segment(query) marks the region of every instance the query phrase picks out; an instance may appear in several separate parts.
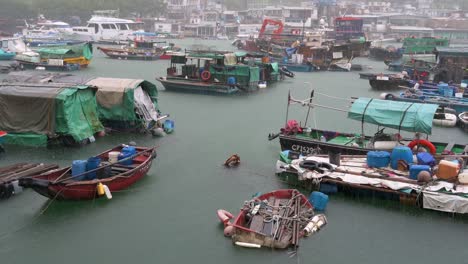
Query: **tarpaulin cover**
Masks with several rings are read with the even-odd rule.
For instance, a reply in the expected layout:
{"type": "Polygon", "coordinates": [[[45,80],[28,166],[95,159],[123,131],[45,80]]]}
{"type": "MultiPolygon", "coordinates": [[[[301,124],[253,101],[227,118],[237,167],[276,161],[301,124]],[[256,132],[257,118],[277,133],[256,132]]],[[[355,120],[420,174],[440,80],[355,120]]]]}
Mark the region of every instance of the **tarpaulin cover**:
{"type": "Polygon", "coordinates": [[[90,137],[95,133],[104,129],[98,118],[96,100],[95,102],[94,91],[87,86],[81,86],[62,83],[48,83],[44,84],[20,83],[4,83],[0,85],[0,117],[0,129],[10,132],[17,133],[33,133],[45,135],[50,135],[59,134],[72,136],[77,142],[90,137]]]}
{"type": "Polygon", "coordinates": [[[92,86],[96,86],[98,90],[96,94],[96,98],[98,105],[99,116],[102,120],[125,121],[134,121],[138,119],[135,114],[134,91],[137,87],[141,87],[151,98],[156,109],[158,109],[157,98],[157,88],[153,83],[140,79],[101,78],[93,78],[85,84],[92,86]]]}
{"type": "Polygon", "coordinates": [[[431,134],[433,117],[438,106],[433,104],[425,104],[374,99],[366,98],[360,98],[355,100],[348,113],[348,118],[364,122],[411,132],[420,132],[428,134],[431,134]]]}
{"type": "Polygon", "coordinates": [[[43,147],[47,146],[48,139],[47,135],[30,133],[9,133],[4,137],[5,139],[6,144],[13,145],[31,146],[36,147],[43,147]]]}
{"type": "Polygon", "coordinates": [[[82,56],[89,60],[91,60],[93,56],[92,48],[92,44],[88,43],[80,43],[80,44],[56,46],[57,47],[50,46],[46,48],[41,48],[36,51],[43,57],[58,58],[62,58],[81,57],[82,56]]]}

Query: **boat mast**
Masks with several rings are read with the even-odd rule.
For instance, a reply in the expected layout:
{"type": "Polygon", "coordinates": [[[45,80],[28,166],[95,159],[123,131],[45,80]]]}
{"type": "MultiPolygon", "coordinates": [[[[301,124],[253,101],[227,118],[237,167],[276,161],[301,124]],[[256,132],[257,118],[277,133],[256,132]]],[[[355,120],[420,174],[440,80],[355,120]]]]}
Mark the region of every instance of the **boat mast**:
{"type": "Polygon", "coordinates": [[[290,90],[288,90],[288,94],[287,109],[286,113],[285,128],[287,125],[288,117],[289,113],[289,109],[291,97],[290,94],[290,90]]]}
{"type": "Polygon", "coordinates": [[[306,117],[304,126],[306,127],[307,125],[308,119],[310,112],[310,110],[312,106],[312,102],[314,94],[314,90],[312,88],[310,96],[308,109],[306,117]]]}

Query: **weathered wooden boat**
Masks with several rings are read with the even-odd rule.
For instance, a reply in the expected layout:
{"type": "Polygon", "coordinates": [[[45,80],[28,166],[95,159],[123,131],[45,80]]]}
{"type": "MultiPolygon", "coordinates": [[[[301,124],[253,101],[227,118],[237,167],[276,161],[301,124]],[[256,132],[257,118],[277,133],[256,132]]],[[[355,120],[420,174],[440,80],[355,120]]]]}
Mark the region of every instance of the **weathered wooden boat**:
{"type": "MultiPolygon", "coordinates": [[[[439,96],[441,91],[439,88],[440,83],[438,83],[431,81],[425,81],[421,83],[420,81],[414,80],[408,80],[408,87],[414,87],[414,86],[418,81],[420,83],[419,90],[425,92],[440,93],[438,94],[439,96]]],[[[452,91],[457,91],[458,89],[458,87],[457,86],[448,84],[448,88],[454,90],[452,91]]],[[[468,97],[468,89],[465,89],[464,94],[463,92],[463,97],[468,97]]],[[[436,94],[431,94],[434,95],[436,94]]]]}
{"type": "MultiPolygon", "coordinates": [[[[437,142],[421,141],[421,135],[418,133],[431,134],[434,115],[438,106],[429,104],[406,103],[402,102],[395,104],[390,104],[384,100],[364,98],[360,98],[354,101],[348,113],[349,118],[365,123],[375,124],[384,128],[378,130],[373,136],[366,136],[362,130],[360,133],[341,132],[320,130],[307,127],[307,117],[303,127],[296,120],[289,120],[285,126],[278,134],[269,134],[269,141],[279,137],[280,144],[282,150],[292,150],[306,155],[313,154],[342,153],[342,154],[363,155],[370,151],[379,150],[390,150],[399,145],[420,145],[432,149],[438,154],[445,153],[451,153],[462,154],[468,151],[468,142],[461,142],[458,144],[454,142],[437,142]],[[417,133],[415,138],[401,138],[399,132],[400,130],[417,133]],[[389,128],[398,129],[397,133],[389,134],[383,132],[385,128],[389,128]]],[[[298,103],[310,107],[314,106],[310,98],[303,101],[289,98],[290,103],[298,103]]]]}
{"type": "Polygon", "coordinates": [[[314,215],[313,207],[306,197],[298,191],[294,189],[283,189],[266,193],[245,202],[243,207],[235,218],[233,223],[228,222],[232,218],[232,214],[224,210],[218,210],[218,217],[225,226],[224,232],[226,236],[231,236],[234,243],[239,246],[254,248],[267,247],[283,249],[293,246],[297,247],[299,243],[299,239],[319,231],[322,226],[327,222],[325,215],[314,215]]]}
{"type": "Polygon", "coordinates": [[[417,94],[405,92],[401,92],[401,93],[397,95],[389,93],[385,93],[381,94],[381,98],[387,100],[395,101],[416,103],[425,104],[432,104],[437,105],[442,107],[446,107],[454,109],[458,114],[464,112],[468,111],[468,99],[463,98],[447,97],[439,96],[435,95],[417,94]]]}
{"type": "Polygon", "coordinates": [[[28,178],[23,178],[19,180],[19,185],[25,188],[31,188],[38,193],[51,199],[66,200],[88,200],[97,198],[103,195],[101,188],[107,189],[109,193],[122,190],[127,188],[142,178],[147,174],[151,167],[153,160],[156,156],[156,151],[155,147],[150,148],[146,147],[135,147],[136,153],[119,160],[120,161],[113,161],[111,156],[122,151],[125,146],[120,145],[95,156],[101,160],[101,165],[95,169],[89,170],[76,175],[72,174],[72,167],[66,167],[28,178]],[[90,177],[91,173],[95,173],[94,177],[90,177]],[[84,175],[85,179],[79,180],[84,175]]]}
{"type": "MultiPolygon", "coordinates": [[[[454,173],[455,177],[450,177],[446,174],[437,174],[437,179],[431,177],[431,171],[430,166],[418,167],[411,172],[394,169],[383,164],[378,167],[370,167],[366,156],[346,155],[333,159],[325,155],[316,155],[289,159],[287,154],[282,153],[276,165],[277,176],[291,185],[306,190],[318,190],[330,195],[339,192],[356,197],[367,197],[398,201],[402,204],[421,207],[425,209],[464,214],[468,213],[468,200],[466,196],[468,192],[468,185],[462,185],[467,183],[468,169],[459,168],[454,173]],[[333,160],[337,165],[329,163],[333,160]]],[[[440,156],[436,159],[458,159],[454,156],[440,156]]],[[[444,160],[446,164],[452,162],[444,160]]]]}
{"type": "Polygon", "coordinates": [[[399,90],[403,89],[400,87],[406,87],[408,84],[408,80],[395,75],[393,75],[381,76],[377,75],[373,78],[369,79],[369,83],[372,88],[372,89],[379,90],[399,90]]]}
{"type": "Polygon", "coordinates": [[[468,132],[468,112],[463,112],[458,115],[459,119],[459,124],[462,129],[466,132],[468,132]]]}
{"type": "Polygon", "coordinates": [[[33,163],[19,163],[3,167],[0,167],[0,199],[7,199],[14,195],[18,194],[22,191],[22,187],[19,186],[18,181],[22,178],[28,177],[39,174],[58,168],[58,165],[53,164],[33,163]]]}
{"type": "Polygon", "coordinates": [[[162,51],[142,50],[135,49],[129,48],[117,48],[101,47],[96,48],[104,53],[104,54],[113,59],[134,60],[158,60],[160,56],[162,53],[162,51]]]}

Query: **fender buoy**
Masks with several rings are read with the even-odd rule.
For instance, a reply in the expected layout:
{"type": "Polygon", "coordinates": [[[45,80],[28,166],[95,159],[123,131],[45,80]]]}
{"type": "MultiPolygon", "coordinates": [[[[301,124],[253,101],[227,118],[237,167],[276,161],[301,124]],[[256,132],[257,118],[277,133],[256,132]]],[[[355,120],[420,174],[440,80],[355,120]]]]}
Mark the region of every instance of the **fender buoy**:
{"type": "Polygon", "coordinates": [[[392,100],[396,97],[392,94],[386,94],[385,97],[385,99],[390,100],[392,100]]]}
{"type": "Polygon", "coordinates": [[[436,148],[430,141],[422,139],[418,139],[411,141],[408,145],[408,146],[411,150],[412,149],[417,145],[421,145],[427,147],[432,155],[435,155],[436,153],[436,148]]]}
{"type": "Polygon", "coordinates": [[[203,71],[201,75],[201,79],[204,81],[208,81],[211,77],[211,73],[208,71],[203,71]]]}
{"type": "Polygon", "coordinates": [[[233,218],[234,216],[229,212],[223,209],[219,209],[217,212],[218,219],[226,226],[229,225],[229,220],[233,218]]]}

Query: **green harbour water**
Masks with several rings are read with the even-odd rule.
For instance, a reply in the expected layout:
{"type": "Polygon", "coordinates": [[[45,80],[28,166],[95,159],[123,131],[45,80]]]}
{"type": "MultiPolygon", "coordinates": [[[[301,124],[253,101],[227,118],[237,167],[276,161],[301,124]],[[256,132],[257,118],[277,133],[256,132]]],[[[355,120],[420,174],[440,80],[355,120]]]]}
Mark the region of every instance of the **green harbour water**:
{"type": "MultiPolygon", "coordinates": [[[[328,225],[316,235],[301,240],[298,255],[290,258],[286,251],[266,249],[256,250],[236,247],[223,234],[223,229],[216,216],[216,210],[222,208],[235,214],[254,193],[289,187],[275,177],[274,168],[280,149],[278,140],[268,141],[267,135],[278,130],[284,124],[288,91],[297,99],[307,99],[311,88],[315,89],[314,102],[345,110],[349,108],[351,96],[378,97],[381,92],[372,91],[367,81],[359,78],[358,72],[318,72],[314,73],[296,73],[296,78],[283,81],[251,94],[226,96],[166,92],[158,82],[160,106],[163,113],[169,113],[175,122],[175,133],[158,139],[149,135],[112,133],[83,148],[31,148],[8,146],[0,159],[0,167],[17,162],[43,162],[69,166],[73,160],[87,158],[119,144],[134,141],[139,145],[158,146],[158,156],[147,176],[127,190],[113,194],[113,200],[101,199],[81,202],[51,201],[29,190],[0,203],[0,264],[53,263],[81,264],[86,263],[111,263],[116,264],[139,263],[283,263],[357,263],[361,264],[390,263],[468,263],[468,220],[463,217],[406,207],[396,203],[370,199],[355,199],[339,195],[330,197],[327,210],[328,225]],[[238,168],[226,169],[222,165],[225,159],[235,153],[240,154],[241,164],[238,168]]],[[[151,81],[165,74],[169,61],[129,61],[108,59],[95,48],[95,56],[89,68],[76,74],[87,76],[141,78],[151,81]]],[[[309,126],[345,132],[360,132],[360,122],[347,119],[344,112],[317,108],[310,113],[309,126]]],[[[434,127],[431,139],[438,141],[453,141],[468,144],[468,137],[459,128],[445,129],[434,127]]],[[[172,40],[184,49],[193,44],[206,44],[221,50],[232,49],[229,41],[185,40],[172,40]]],[[[362,71],[384,72],[384,63],[358,58],[356,62],[373,67],[362,71]]],[[[288,117],[303,120],[307,110],[299,105],[292,105],[288,117]]],[[[374,127],[366,125],[367,131],[373,131],[374,127]]]]}

